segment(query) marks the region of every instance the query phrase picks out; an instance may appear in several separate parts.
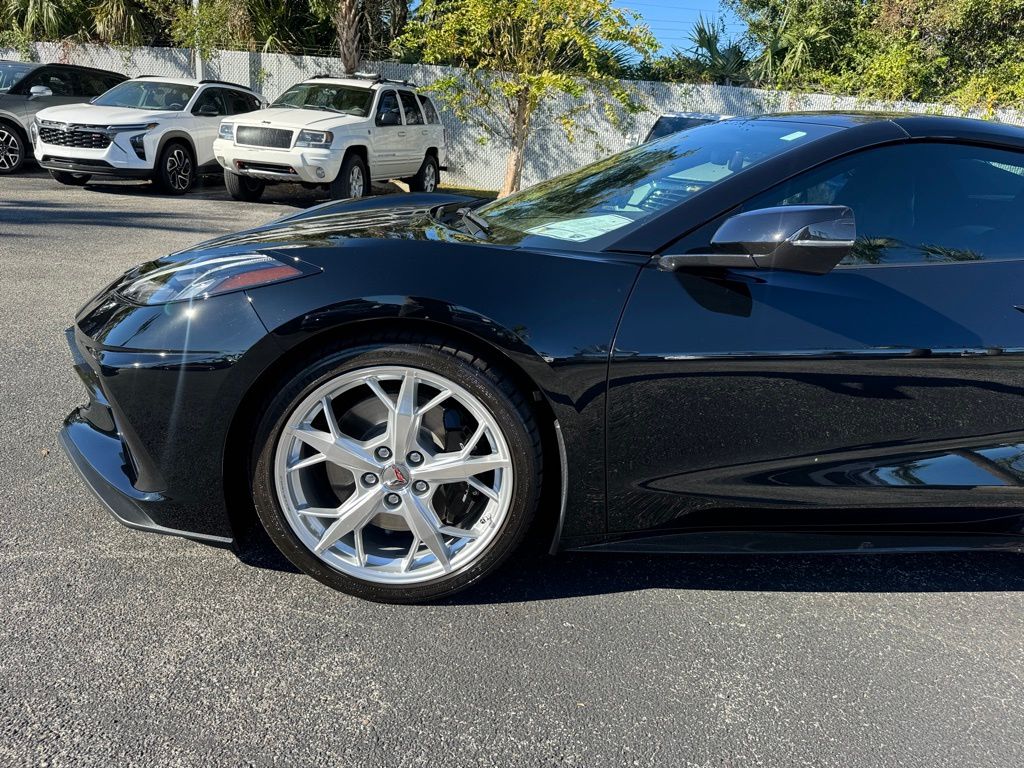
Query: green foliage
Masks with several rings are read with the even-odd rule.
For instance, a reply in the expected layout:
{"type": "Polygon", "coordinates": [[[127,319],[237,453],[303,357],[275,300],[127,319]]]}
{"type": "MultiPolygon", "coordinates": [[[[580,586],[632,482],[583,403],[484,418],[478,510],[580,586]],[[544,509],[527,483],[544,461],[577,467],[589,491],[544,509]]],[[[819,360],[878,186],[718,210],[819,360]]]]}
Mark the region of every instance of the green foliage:
{"type": "Polygon", "coordinates": [[[424,0],[396,45],[398,51],[419,57],[423,62],[461,67],[466,71],[436,80],[430,87],[458,118],[480,127],[487,135],[504,137],[512,148],[503,193],[519,189],[526,137],[535,112],[555,95],[566,94],[579,102],[577,107],[555,116],[569,140],[574,140],[578,114],[594,106],[586,96],[591,93],[609,116],[638,109],[619,80],[610,72],[609,61],[630,54],[648,57],[656,47],[655,39],[634,13],[614,7],[611,0],[507,0],[496,13],[493,0],[424,0]]]}

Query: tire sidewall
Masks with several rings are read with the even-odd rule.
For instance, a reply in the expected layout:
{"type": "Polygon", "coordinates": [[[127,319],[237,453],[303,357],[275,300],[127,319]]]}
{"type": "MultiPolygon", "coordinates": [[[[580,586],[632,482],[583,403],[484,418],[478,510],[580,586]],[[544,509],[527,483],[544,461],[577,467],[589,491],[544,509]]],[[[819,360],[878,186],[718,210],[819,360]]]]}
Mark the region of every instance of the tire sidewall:
{"type": "Polygon", "coordinates": [[[439,164],[436,158],[433,154],[428,154],[425,158],[423,164],[413,182],[413,191],[422,192],[427,192],[426,185],[426,176],[428,166],[432,167],[434,172],[434,189],[428,192],[435,192],[440,185],[440,175],[439,164]]]}
{"type": "Polygon", "coordinates": [[[364,190],[360,199],[370,196],[371,184],[368,167],[360,155],[351,152],[344,160],[337,176],[330,186],[331,198],[336,199],[347,199],[351,198],[350,176],[352,168],[357,165],[362,169],[364,183],[364,190]]]}
{"type": "Polygon", "coordinates": [[[256,202],[260,200],[265,190],[265,184],[259,180],[237,174],[225,169],[224,174],[225,185],[231,197],[237,200],[249,202],[256,202]]]}
{"type": "Polygon", "coordinates": [[[273,542],[294,565],[328,586],[362,598],[383,602],[404,603],[421,602],[446,597],[475,583],[499,566],[521,543],[532,521],[539,497],[540,458],[516,407],[489,376],[459,358],[430,346],[402,344],[365,345],[334,353],[296,374],[269,403],[256,434],[251,477],[254,503],[260,520],[273,542]],[[283,427],[295,408],[309,393],[341,374],[378,365],[395,365],[422,368],[443,375],[467,389],[488,409],[501,429],[508,444],[513,466],[513,491],[509,509],[501,529],[486,550],[464,569],[424,584],[392,585],[362,581],[332,568],[305,547],[291,528],[278,501],[274,477],[274,460],[283,427]]]}

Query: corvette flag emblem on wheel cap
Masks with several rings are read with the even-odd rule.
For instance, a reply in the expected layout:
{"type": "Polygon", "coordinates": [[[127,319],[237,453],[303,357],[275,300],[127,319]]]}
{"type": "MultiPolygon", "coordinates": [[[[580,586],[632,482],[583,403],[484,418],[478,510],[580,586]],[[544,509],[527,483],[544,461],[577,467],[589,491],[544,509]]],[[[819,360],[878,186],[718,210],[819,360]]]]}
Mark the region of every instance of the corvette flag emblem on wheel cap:
{"type": "Polygon", "coordinates": [[[403,488],[408,484],[408,478],[397,465],[392,465],[383,471],[383,482],[386,487],[393,490],[403,488]]]}

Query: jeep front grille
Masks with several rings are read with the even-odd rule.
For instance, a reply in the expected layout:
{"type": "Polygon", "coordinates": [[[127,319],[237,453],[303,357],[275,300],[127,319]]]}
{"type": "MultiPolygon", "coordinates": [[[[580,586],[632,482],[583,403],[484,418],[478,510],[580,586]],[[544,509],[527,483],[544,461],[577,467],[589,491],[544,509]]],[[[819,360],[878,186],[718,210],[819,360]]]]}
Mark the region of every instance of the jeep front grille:
{"type": "Polygon", "coordinates": [[[289,130],[251,126],[237,126],[235,134],[235,144],[273,148],[286,149],[291,147],[293,132],[289,130]]]}

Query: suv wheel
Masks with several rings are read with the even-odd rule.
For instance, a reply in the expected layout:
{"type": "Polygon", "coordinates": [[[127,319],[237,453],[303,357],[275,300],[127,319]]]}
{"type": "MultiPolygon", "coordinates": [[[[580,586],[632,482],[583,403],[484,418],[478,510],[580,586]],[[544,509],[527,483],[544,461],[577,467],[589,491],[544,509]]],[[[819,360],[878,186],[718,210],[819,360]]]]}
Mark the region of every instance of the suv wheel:
{"type": "Polygon", "coordinates": [[[76,186],[84,186],[91,178],[91,174],[73,173],[65,171],[55,170],[49,170],[50,174],[53,179],[63,185],[76,186]]]}
{"type": "Polygon", "coordinates": [[[434,155],[428,154],[425,158],[421,167],[417,174],[409,181],[410,190],[414,192],[423,192],[430,193],[435,192],[438,186],[440,178],[440,174],[438,162],[434,155]]]}
{"type": "Polygon", "coordinates": [[[182,141],[172,141],[167,144],[160,155],[154,180],[161,191],[169,194],[178,195],[187,193],[195,183],[196,177],[195,166],[191,151],[182,141]]]}
{"type": "Polygon", "coordinates": [[[17,172],[25,162],[26,143],[18,130],[7,124],[0,122],[0,174],[7,174],[17,172]]]}
{"type": "Polygon", "coordinates": [[[265,182],[257,179],[236,174],[224,169],[224,181],[228,192],[233,199],[242,201],[253,202],[259,201],[265,190],[265,182]]]}
{"type": "Polygon", "coordinates": [[[361,198],[370,195],[370,181],[369,174],[366,164],[359,155],[352,153],[346,157],[336,178],[330,185],[330,194],[333,199],[361,198]]]}

